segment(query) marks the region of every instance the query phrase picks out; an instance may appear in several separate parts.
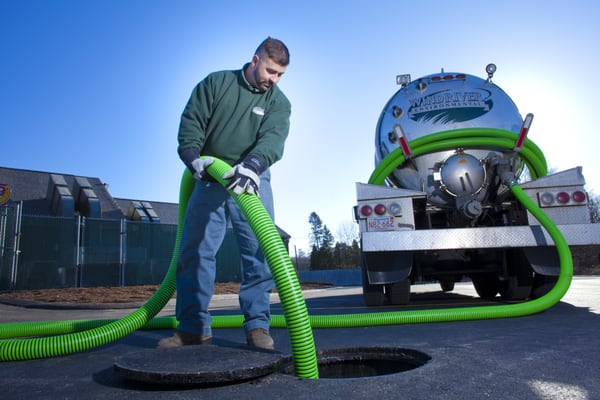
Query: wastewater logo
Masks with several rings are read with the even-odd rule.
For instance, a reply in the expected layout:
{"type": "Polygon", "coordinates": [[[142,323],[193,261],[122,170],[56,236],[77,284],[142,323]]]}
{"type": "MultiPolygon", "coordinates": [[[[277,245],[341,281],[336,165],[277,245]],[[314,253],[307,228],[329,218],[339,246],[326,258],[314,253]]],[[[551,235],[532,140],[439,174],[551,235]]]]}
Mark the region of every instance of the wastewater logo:
{"type": "Polygon", "coordinates": [[[2,204],[8,200],[10,196],[10,188],[8,184],[0,184],[0,204],[2,204]]]}
{"type": "Polygon", "coordinates": [[[493,107],[493,103],[490,90],[476,89],[466,91],[446,90],[430,94],[426,96],[413,99],[409,99],[411,104],[408,113],[409,118],[414,121],[420,123],[449,124],[468,121],[478,118],[490,112],[493,107]]]}

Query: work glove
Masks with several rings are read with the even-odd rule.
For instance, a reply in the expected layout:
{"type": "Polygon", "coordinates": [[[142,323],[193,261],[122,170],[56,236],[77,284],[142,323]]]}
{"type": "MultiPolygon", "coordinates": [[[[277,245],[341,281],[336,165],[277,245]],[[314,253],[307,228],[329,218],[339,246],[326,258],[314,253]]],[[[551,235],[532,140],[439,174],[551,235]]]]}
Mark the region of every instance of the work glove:
{"type": "Polygon", "coordinates": [[[260,176],[265,169],[265,164],[260,157],[253,155],[249,155],[243,159],[241,163],[237,164],[222,176],[223,179],[230,179],[227,189],[230,190],[239,195],[245,192],[252,194],[258,194],[260,182],[260,176]]]}
{"type": "Polygon", "coordinates": [[[207,174],[206,170],[214,161],[214,157],[205,157],[203,158],[198,158],[194,159],[191,163],[194,171],[193,176],[196,180],[200,180],[204,178],[207,174]]]}

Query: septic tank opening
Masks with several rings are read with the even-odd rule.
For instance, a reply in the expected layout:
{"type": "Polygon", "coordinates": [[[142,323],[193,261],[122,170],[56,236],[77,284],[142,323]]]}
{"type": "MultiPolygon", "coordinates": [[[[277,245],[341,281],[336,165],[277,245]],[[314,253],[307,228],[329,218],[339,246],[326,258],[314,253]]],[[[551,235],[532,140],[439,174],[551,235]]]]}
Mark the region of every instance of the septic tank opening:
{"type": "MultiPolygon", "coordinates": [[[[410,349],[383,347],[362,347],[360,348],[353,348],[322,350],[317,352],[317,362],[320,379],[342,379],[372,377],[399,373],[411,370],[424,365],[431,359],[430,355],[410,349]]],[[[285,362],[282,367],[281,372],[293,375],[295,374],[293,362],[290,358],[289,362],[285,362]]]]}

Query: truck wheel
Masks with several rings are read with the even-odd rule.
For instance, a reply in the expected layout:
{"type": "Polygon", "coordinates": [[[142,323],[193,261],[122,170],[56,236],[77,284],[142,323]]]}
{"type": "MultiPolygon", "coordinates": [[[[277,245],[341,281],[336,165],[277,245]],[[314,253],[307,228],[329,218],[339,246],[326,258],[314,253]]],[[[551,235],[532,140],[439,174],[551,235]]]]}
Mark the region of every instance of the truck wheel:
{"type": "Polygon", "coordinates": [[[386,298],[383,292],[383,285],[378,293],[373,291],[368,292],[363,289],[363,299],[366,306],[370,307],[374,307],[383,306],[385,303],[386,298]]]}
{"type": "Polygon", "coordinates": [[[477,293],[481,298],[485,299],[489,299],[494,298],[497,294],[499,290],[499,279],[496,273],[487,273],[483,274],[477,274],[472,276],[472,281],[475,289],[477,293]]]}
{"type": "Polygon", "coordinates": [[[451,280],[443,280],[439,282],[441,287],[442,291],[447,292],[453,291],[455,286],[455,282],[451,280]]]}
{"type": "Polygon", "coordinates": [[[520,286],[518,278],[515,276],[510,276],[509,279],[501,283],[499,292],[503,300],[523,300],[529,298],[532,290],[532,286],[528,285],[524,286],[520,286]]]}
{"type": "Polygon", "coordinates": [[[526,256],[522,249],[509,249],[506,253],[506,262],[508,279],[502,282],[501,283],[499,291],[503,300],[523,300],[529,298],[531,294],[533,282],[533,270],[526,256]]]}
{"type": "Polygon", "coordinates": [[[406,279],[399,282],[385,285],[385,289],[388,300],[392,305],[404,305],[409,303],[410,299],[410,279],[406,279]]]}
{"type": "Polygon", "coordinates": [[[543,296],[549,292],[555,285],[558,279],[558,276],[543,275],[535,273],[533,280],[533,288],[531,292],[531,298],[536,299],[534,298],[539,298],[543,296]]]}
{"type": "Polygon", "coordinates": [[[362,284],[363,294],[363,299],[366,306],[371,307],[381,306],[385,304],[386,298],[384,291],[384,285],[380,285],[370,284],[367,276],[366,267],[363,266],[361,269],[362,284]]]}

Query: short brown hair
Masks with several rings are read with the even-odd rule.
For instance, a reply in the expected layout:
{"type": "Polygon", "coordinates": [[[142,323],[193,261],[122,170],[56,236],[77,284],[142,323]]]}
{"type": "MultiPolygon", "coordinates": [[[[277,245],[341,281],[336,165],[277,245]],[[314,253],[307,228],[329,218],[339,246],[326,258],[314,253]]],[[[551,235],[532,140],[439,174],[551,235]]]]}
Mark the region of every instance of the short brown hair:
{"type": "Polygon", "coordinates": [[[282,66],[288,66],[290,59],[290,57],[288,49],[284,43],[280,40],[268,37],[257,47],[255,54],[260,55],[265,54],[271,59],[278,64],[282,66]]]}

